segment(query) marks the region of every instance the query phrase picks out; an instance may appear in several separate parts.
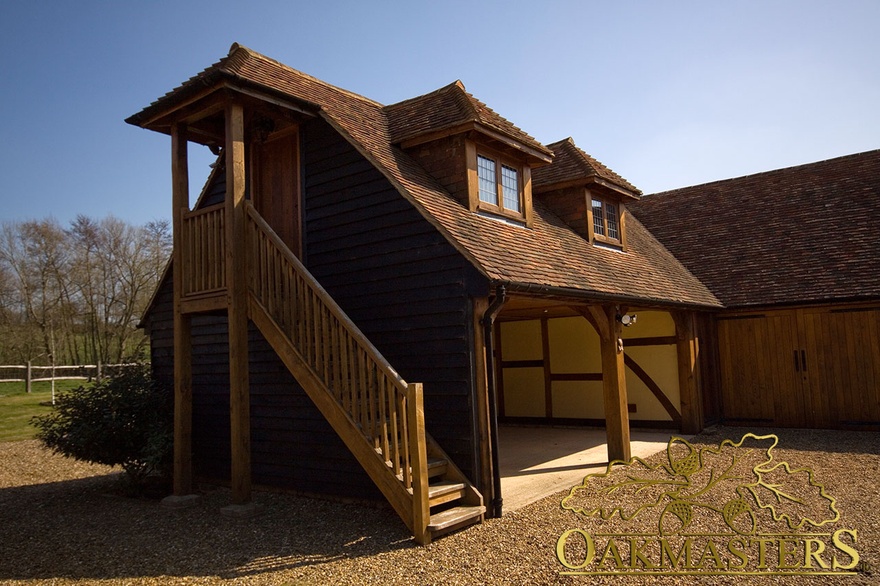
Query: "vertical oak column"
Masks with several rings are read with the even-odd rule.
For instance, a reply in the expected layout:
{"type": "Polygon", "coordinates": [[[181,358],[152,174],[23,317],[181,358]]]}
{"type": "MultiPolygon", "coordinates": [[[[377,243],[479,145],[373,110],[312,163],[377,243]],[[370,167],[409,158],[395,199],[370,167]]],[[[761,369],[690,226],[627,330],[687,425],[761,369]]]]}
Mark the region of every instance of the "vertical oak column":
{"type": "Polygon", "coordinates": [[[486,354],[487,343],[484,333],[485,329],[481,321],[489,306],[489,301],[487,297],[473,298],[472,305],[472,323],[474,338],[474,370],[475,374],[474,399],[476,418],[478,460],[478,485],[487,502],[491,502],[494,498],[493,489],[493,475],[491,445],[491,429],[492,423],[489,406],[490,395],[488,387],[488,368],[493,362],[492,357],[486,354]]]}
{"type": "Polygon", "coordinates": [[[189,211],[188,152],[187,128],[185,124],[176,124],[171,127],[172,157],[173,251],[172,255],[173,285],[174,407],[174,465],[173,492],[177,497],[192,494],[192,376],[191,323],[190,316],[183,313],[181,308],[183,292],[184,272],[183,247],[183,216],[189,211]]]}
{"type": "Polygon", "coordinates": [[[251,466],[248,337],[246,250],[245,241],[245,151],[243,106],[234,103],[227,106],[225,114],[226,139],[225,143],[227,183],[225,204],[226,220],[226,261],[230,384],[231,466],[232,501],[234,505],[247,504],[251,499],[251,466]]]}
{"type": "Polygon", "coordinates": [[[677,311],[672,313],[676,329],[677,360],[681,407],[682,425],[681,432],[687,434],[695,434],[703,429],[703,407],[697,370],[698,366],[699,342],[695,334],[694,312],[677,311]]]}
{"type": "Polygon", "coordinates": [[[601,353],[604,408],[605,412],[608,456],[609,461],[618,460],[629,461],[631,457],[630,434],[628,411],[628,403],[625,378],[623,344],[621,334],[622,326],[616,318],[619,309],[611,304],[603,306],[589,306],[585,315],[599,334],[601,353]]]}

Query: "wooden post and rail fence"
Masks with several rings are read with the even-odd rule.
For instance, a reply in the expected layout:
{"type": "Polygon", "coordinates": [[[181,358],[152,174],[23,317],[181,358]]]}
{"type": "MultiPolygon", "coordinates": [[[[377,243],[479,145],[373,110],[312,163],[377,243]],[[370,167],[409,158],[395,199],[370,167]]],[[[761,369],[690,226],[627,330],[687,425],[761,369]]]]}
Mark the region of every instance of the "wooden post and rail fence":
{"type": "Polygon", "coordinates": [[[127,368],[136,367],[137,363],[105,364],[100,363],[80,365],[34,365],[29,361],[23,365],[0,365],[0,382],[23,382],[27,393],[32,392],[32,383],[57,380],[70,380],[99,381],[106,376],[111,376],[127,368]]]}

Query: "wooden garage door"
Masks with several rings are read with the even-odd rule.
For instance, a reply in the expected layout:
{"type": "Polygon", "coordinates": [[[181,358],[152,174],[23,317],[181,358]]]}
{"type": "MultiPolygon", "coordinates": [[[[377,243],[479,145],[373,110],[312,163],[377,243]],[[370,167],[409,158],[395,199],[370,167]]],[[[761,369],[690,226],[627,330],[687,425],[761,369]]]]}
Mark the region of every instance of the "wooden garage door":
{"type": "Polygon", "coordinates": [[[852,309],[805,309],[721,317],[718,324],[722,395],[724,419],[733,423],[769,424],[787,427],[880,427],[880,308],[856,308],[852,309]]]}
{"type": "Polygon", "coordinates": [[[822,421],[828,426],[852,426],[880,428],[880,308],[862,308],[864,309],[801,310],[803,335],[803,347],[805,352],[808,383],[813,391],[814,401],[810,408],[823,415],[822,421]]]}

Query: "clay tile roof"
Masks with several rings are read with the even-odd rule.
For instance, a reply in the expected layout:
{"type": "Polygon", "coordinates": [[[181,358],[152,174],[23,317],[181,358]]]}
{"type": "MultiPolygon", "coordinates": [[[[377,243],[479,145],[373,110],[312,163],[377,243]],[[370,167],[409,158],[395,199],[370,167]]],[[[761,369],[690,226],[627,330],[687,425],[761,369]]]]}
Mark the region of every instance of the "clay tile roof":
{"type": "Polygon", "coordinates": [[[594,158],[577,147],[571,137],[553,143],[546,146],[554,152],[554,159],[552,164],[534,169],[532,173],[533,187],[537,189],[574,181],[598,178],[605,180],[630,193],[635,197],[642,193],[638,188],[594,158]]]}
{"type": "Polygon", "coordinates": [[[528,134],[495,112],[485,104],[466,91],[463,83],[459,80],[432,92],[385,107],[388,118],[392,142],[396,144],[429,133],[457,127],[469,123],[476,123],[492,129],[505,135],[544,154],[552,156],[552,152],[528,134]]]}
{"type": "Polygon", "coordinates": [[[880,298],[880,149],[859,154],[651,195],[627,206],[727,307],[740,307],[880,298]]]}
{"type": "Polygon", "coordinates": [[[236,43],[231,46],[228,55],[167,93],[139,112],[125,120],[131,124],[140,125],[155,113],[186,101],[190,96],[224,80],[257,87],[263,90],[275,93],[317,109],[327,101],[334,101],[340,97],[366,103],[374,107],[382,107],[379,103],[344,89],[337,87],[299,71],[236,43]]]}
{"type": "MultiPolygon", "coordinates": [[[[414,159],[396,145],[395,138],[406,125],[395,118],[409,107],[406,102],[387,108],[376,102],[313,78],[239,45],[234,44],[228,56],[128,120],[133,125],[149,118],[148,114],[166,107],[194,87],[201,88],[222,76],[264,91],[276,92],[284,97],[315,105],[316,112],[347,140],[388,179],[391,184],[466,258],[490,280],[544,288],[549,287],[567,289],[582,295],[699,307],[719,307],[718,300],[634,219],[627,224],[628,250],[624,253],[591,245],[538,201],[534,201],[534,221],[531,229],[470,211],[441,187],[414,159]]],[[[426,100],[453,114],[460,108],[474,108],[480,122],[507,133],[522,132],[471,97],[456,83],[434,92],[426,100]],[[442,95],[450,95],[457,104],[443,105],[442,95]]],[[[412,122],[413,126],[425,129],[444,117],[425,112],[426,121],[412,122]]]]}

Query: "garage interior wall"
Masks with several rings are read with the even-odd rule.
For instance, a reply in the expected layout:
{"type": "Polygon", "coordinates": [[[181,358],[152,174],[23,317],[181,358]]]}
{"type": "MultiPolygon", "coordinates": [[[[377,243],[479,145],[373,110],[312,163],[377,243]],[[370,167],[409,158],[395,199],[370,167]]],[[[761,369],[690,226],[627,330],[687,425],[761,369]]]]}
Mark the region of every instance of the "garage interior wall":
{"type": "MultiPolygon", "coordinates": [[[[600,348],[598,334],[584,317],[556,317],[550,318],[500,322],[500,412],[505,419],[582,420],[586,423],[600,423],[604,418],[600,348]]],[[[674,321],[669,313],[661,311],[639,312],[636,324],[623,330],[624,350],[628,361],[636,364],[641,371],[640,376],[627,367],[626,380],[631,421],[656,422],[669,426],[674,420],[654,393],[661,392],[676,408],[680,403],[674,321]],[[655,390],[650,389],[644,377],[649,378],[655,390]]]]}

